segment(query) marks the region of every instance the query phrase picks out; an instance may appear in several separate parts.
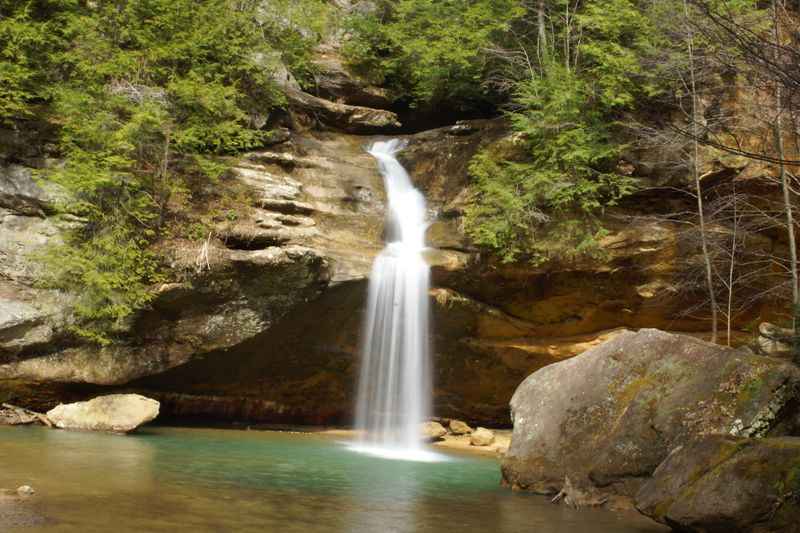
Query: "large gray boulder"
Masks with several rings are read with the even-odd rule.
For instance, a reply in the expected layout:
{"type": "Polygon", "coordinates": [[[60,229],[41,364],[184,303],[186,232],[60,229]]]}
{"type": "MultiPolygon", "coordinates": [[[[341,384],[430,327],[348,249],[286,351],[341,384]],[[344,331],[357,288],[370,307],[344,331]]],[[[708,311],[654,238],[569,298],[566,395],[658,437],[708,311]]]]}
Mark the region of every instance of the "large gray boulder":
{"type": "Polygon", "coordinates": [[[518,388],[510,401],[514,428],[511,445],[502,465],[503,478],[508,485],[541,493],[557,493],[567,476],[575,486],[631,496],[675,447],[701,435],[720,433],[754,437],[793,432],[797,422],[791,407],[797,400],[800,387],[800,369],[789,363],[723,347],[690,337],[649,329],[624,333],[569,360],[548,366],[532,374],[518,388]]]}
{"type": "Polygon", "coordinates": [[[70,429],[127,433],[156,418],[159,412],[159,402],[155,400],[136,394],[116,394],[98,397],[88,401],[65,404],[60,404],[48,412],[47,416],[56,427],[64,429],[70,429]]]}
{"type": "Polygon", "coordinates": [[[636,507],[644,514],[677,530],[691,532],[800,532],[800,438],[787,437],[759,439],[738,438],[724,435],[712,435],[676,449],[656,470],[652,479],[643,485],[636,498],[636,507]]]}

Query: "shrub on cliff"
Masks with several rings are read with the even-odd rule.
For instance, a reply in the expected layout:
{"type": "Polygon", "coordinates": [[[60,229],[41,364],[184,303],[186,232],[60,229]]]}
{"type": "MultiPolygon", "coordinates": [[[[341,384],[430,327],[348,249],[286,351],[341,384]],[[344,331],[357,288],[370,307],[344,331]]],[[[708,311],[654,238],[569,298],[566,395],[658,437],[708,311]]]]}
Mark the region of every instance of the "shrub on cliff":
{"type": "Polygon", "coordinates": [[[529,13],[532,26],[539,26],[537,40],[520,44],[528,70],[517,82],[508,114],[514,133],[511,139],[488,147],[476,156],[471,165],[475,193],[466,213],[466,229],[477,243],[495,252],[505,261],[525,259],[537,263],[553,258],[572,259],[600,254],[599,240],[605,233],[598,215],[635,189],[635,180],[616,173],[615,168],[623,146],[614,130],[622,113],[633,108],[659,91],[656,79],[646,73],[643,61],[655,46],[658,36],[653,22],[633,0],[577,3],[573,13],[563,2],[554,2],[567,10],[549,30],[539,17],[545,12],[529,13]]]}
{"type": "Polygon", "coordinates": [[[71,194],[63,209],[80,216],[85,224],[67,236],[64,244],[43,254],[49,275],[43,284],[75,293],[76,334],[107,344],[125,319],[152,299],[151,286],[160,280],[160,258],[151,245],[166,233],[181,233],[182,215],[225,171],[223,156],[260,145],[268,134],[261,129],[270,111],[285,101],[272,76],[279,60],[307,75],[311,51],[321,36],[325,3],[319,0],[265,2],[221,0],[128,0],[121,2],[80,2],[76,0],[34,0],[27,3],[0,1],[0,119],[8,121],[35,115],[59,125],[59,151],[64,163],[40,176],[59,183],[71,194]]]}
{"type": "Polygon", "coordinates": [[[591,105],[593,95],[591,85],[560,65],[552,64],[542,78],[534,78],[519,84],[515,100],[519,109],[509,114],[516,135],[479,153],[472,162],[470,169],[475,181],[476,194],[466,211],[466,229],[475,242],[496,251],[505,262],[522,259],[538,262],[555,257],[572,259],[585,255],[599,254],[598,240],[605,234],[596,214],[631,192],[635,186],[635,181],[614,171],[620,147],[611,140],[609,129],[599,105],[591,105]]]}
{"type": "Polygon", "coordinates": [[[31,118],[34,113],[34,106],[48,98],[52,83],[58,78],[57,53],[65,50],[73,28],[70,23],[78,9],[77,2],[69,0],[34,0],[26,2],[15,0],[0,0],[0,121],[6,122],[13,118],[31,118]]]}

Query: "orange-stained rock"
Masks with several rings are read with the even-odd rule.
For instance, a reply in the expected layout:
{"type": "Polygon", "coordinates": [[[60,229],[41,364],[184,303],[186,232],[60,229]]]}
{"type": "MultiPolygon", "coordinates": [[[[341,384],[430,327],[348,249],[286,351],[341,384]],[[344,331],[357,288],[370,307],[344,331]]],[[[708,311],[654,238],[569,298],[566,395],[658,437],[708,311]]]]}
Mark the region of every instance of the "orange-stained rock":
{"type": "MultiPolygon", "coordinates": [[[[121,343],[107,348],[62,343],[58,323],[47,313],[17,313],[0,323],[0,395],[44,411],[62,400],[79,400],[114,388],[141,392],[162,401],[162,415],[276,423],[349,423],[352,415],[366,283],[373,258],[381,248],[384,205],[383,185],[374,161],[363,149],[373,138],[333,132],[294,132],[288,140],[242,156],[225,180],[241,189],[242,202],[231,216],[217,220],[212,237],[199,242],[175,238],[161,244],[171,264],[170,279],[158,288],[153,306],[132,319],[121,343]]],[[[470,197],[468,163],[475,151],[508,133],[504,119],[470,121],[405,137],[410,142],[402,157],[416,183],[426,194],[436,217],[428,232],[433,286],[431,294],[435,416],[464,419],[488,427],[510,425],[508,403],[515,388],[532,372],[576,355],[627,330],[652,327],[706,337],[709,327],[705,306],[687,314],[703,297],[683,290],[684,268],[693,259],[676,224],[643,216],[670,206],[687,210],[687,196],[645,191],[608,214],[608,235],[601,241],[604,257],[570,262],[505,264],[477,249],[463,232],[463,210],[470,197]]],[[[17,244],[41,233],[13,229],[55,225],[20,211],[0,220],[0,249],[15,252],[0,257],[0,273],[24,272],[30,262],[17,244]]],[[[11,276],[9,281],[0,280],[0,300],[24,310],[41,299],[31,280],[11,276]]],[[[751,341],[743,327],[756,319],[767,320],[773,310],[751,306],[733,323],[734,345],[751,341]]],[[[709,179],[748,173],[748,182],[759,184],[763,171],[737,161],[722,161],[709,179]]],[[[650,168],[645,178],[654,184],[682,187],[681,177],[650,168]]],[[[748,245],[765,250],[784,245],[764,234],[748,245]]],[[[644,171],[641,163],[629,162],[635,173],[644,171]]],[[[54,228],[46,238],[58,238],[54,228]]]]}

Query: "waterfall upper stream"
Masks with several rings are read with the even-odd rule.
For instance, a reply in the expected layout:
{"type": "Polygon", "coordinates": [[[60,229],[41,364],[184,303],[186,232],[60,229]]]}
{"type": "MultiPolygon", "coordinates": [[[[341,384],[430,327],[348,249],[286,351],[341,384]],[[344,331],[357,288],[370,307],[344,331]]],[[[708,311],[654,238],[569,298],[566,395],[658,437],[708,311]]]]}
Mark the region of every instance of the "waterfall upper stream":
{"type": "Polygon", "coordinates": [[[371,272],[366,317],[363,334],[362,361],[356,410],[356,426],[362,434],[358,449],[389,457],[420,460],[430,460],[439,456],[426,452],[420,439],[420,425],[430,415],[431,376],[429,354],[429,311],[428,306],[429,268],[424,258],[426,222],[426,207],[423,195],[413,187],[408,174],[395,156],[404,147],[399,139],[374,143],[368,151],[378,162],[380,172],[384,179],[388,202],[385,236],[386,246],[376,259],[371,272]]]}

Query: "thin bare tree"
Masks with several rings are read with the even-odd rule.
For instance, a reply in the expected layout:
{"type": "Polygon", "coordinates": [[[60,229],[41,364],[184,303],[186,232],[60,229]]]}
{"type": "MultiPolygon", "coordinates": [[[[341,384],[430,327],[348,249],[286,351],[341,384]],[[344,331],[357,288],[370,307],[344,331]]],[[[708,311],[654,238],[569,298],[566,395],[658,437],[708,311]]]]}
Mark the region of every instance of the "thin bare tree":
{"type": "Polygon", "coordinates": [[[692,172],[694,181],[702,251],[705,264],[707,288],[711,312],[712,327],[711,342],[717,342],[718,332],[718,312],[713,279],[714,275],[712,263],[708,247],[703,200],[703,194],[700,177],[699,165],[700,155],[698,138],[699,138],[698,126],[699,120],[697,90],[697,82],[695,72],[695,57],[694,30],[689,21],[690,15],[689,11],[688,0],[684,0],[683,4],[686,30],[686,43],[689,65],[689,86],[691,98],[691,117],[693,144],[693,157],[691,163],[692,172]]]}
{"type": "MultiPolygon", "coordinates": [[[[786,157],[784,144],[783,121],[783,113],[782,84],[778,78],[774,82],[775,92],[775,147],[778,159],[779,173],[783,195],[786,223],[788,234],[792,281],[792,303],[795,310],[795,316],[800,305],[800,290],[798,286],[798,276],[797,253],[793,212],[791,197],[791,188],[785,162],[786,157]]],[[[778,0],[772,0],[774,41],[776,57],[780,52],[781,41],[780,28],[780,22],[778,0]]],[[[780,60],[777,56],[774,63],[779,64],[780,60]]],[[[793,330],[796,326],[796,317],[793,323],[793,330]]]]}

